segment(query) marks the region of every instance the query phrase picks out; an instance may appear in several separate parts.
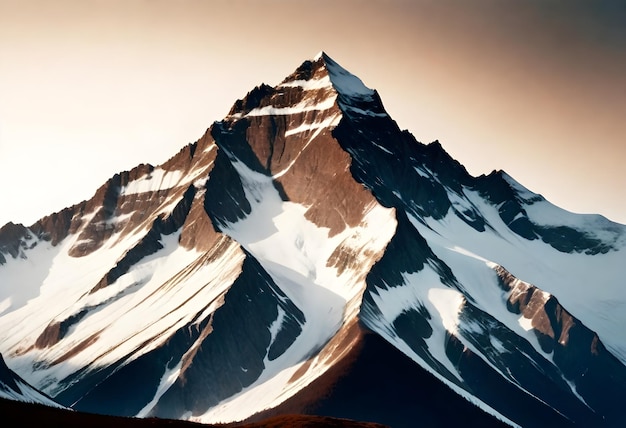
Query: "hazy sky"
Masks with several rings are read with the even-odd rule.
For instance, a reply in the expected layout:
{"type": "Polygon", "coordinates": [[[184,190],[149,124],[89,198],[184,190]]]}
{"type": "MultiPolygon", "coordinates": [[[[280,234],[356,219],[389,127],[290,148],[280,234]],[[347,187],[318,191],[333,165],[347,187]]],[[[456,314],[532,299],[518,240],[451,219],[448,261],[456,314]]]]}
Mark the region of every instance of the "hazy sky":
{"type": "Polygon", "coordinates": [[[98,0],[0,1],[0,225],[10,220],[30,225],[40,217],[87,198],[113,174],[141,163],[160,164],[203,134],[213,121],[222,119],[235,100],[260,83],[277,84],[305,60],[322,50],[379,92],[390,115],[424,143],[436,139],[475,176],[502,168],[524,185],[569,211],[601,214],[626,224],[626,5],[625,1],[477,0],[348,0],[166,1],[98,0]]]}

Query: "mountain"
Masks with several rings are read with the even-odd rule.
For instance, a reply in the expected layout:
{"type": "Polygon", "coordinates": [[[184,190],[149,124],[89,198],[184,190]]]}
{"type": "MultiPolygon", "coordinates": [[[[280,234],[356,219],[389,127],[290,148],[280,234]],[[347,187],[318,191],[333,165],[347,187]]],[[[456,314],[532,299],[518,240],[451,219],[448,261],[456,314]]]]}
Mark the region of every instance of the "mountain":
{"type": "Polygon", "coordinates": [[[625,259],[626,227],[599,216],[570,214],[523,187],[502,170],[474,178],[436,142],[424,145],[398,126],[384,109],[379,95],[325,54],[306,61],[277,86],[259,85],[235,103],[227,116],[161,166],[143,165],[114,175],[87,200],[48,216],[29,226],[10,223],[0,228],[0,351],[15,372],[63,405],[82,411],[115,415],[182,419],[210,423],[258,419],[284,413],[308,413],[378,422],[394,426],[572,426],[617,427],[626,424],[621,406],[626,387],[626,299],[620,267],[625,259]]]}

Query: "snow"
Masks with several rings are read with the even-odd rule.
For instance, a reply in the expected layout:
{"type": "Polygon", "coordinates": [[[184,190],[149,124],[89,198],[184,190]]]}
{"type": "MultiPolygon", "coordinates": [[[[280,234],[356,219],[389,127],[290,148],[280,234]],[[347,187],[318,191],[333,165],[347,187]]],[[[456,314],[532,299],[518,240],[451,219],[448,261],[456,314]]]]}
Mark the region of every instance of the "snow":
{"type": "Polygon", "coordinates": [[[490,336],[489,339],[491,344],[495,350],[501,354],[504,354],[509,352],[509,350],[504,346],[503,342],[492,336],[490,336]]]}
{"type": "MultiPolygon", "coordinates": [[[[500,266],[482,255],[486,254],[500,261],[509,254],[508,263],[514,260],[513,256],[502,249],[506,249],[520,258],[518,251],[525,248],[522,242],[529,246],[528,252],[544,259],[545,264],[555,257],[567,257],[544,244],[522,241],[506,230],[498,216],[487,216],[487,222],[496,227],[495,231],[488,231],[480,234],[460,220],[456,215],[448,215],[442,222],[428,221],[426,226],[411,216],[410,221],[428,241],[431,248],[438,258],[451,268],[465,295],[442,284],[437,274],[427,264],[421,272],[403,275],[405,285],[377,291],[371,296],[382,314],[380,320],[365,319],[366,324],[385,337],[398,348],[430,371],[438,371],[431,367],[405,344],[390,327],[395,319],[405,310],[421,308],[428,311],[433,334],[426,340],[429,353],[451,373],[461,379],[448,359],[444,348],[446,332],[455,335],[464,345],[507,379],[521,388],[519,381],[493,364],[484,350],[476,347],[464,336],[484,332],[478,324],[459,324],[458,314],[467,299],[471,304],[488,313],[519,336],[527,340],[540,355],[554,365],[553,354],[543,351],[529,319],[511,312],[506,308],[506,301],[509,297],[527,290],[531,285],[519,279],[511,283],[512,290],[508,292],[501,289],[495,269],[500,266]],[[491,248],[495,242],[500,242],[500,247],[491,248]]],[[[489,337],[493,347],[501,352],[506,348],[497,338],[489,337]]],[[[551,294],[538,289],[534,294],[546,301],[551,294]]],[[[578,394],[573,384],[569,382],[573,394],[584,403],[584,399],[578,394]]],[[[478,206],[478,199],[467,202],[473,206],[478,206]]],[[[547,269],[538,271],[545,277],[546,272],[553,272],[547,269]]],[[[483,408],[492,414],[492,409],[478,403],[483,408]]],[[[468,392],[456,391],[467,398],[468,392]]],[[[559,272],[555,270],[553,279],[558,278],[559,272]]],[[[568,255],[579,259],[583,255],[568,255]]],[[[568,284],[574,280],[570,276],[568,284]]]]}
{"type": "Polygon", "coordinates": [[[93,328],[95,332],[104,324],[107,328],[101,335],[103,344],[112,343],[120,343],[114,352],[104,353],[96,361],[101,364],[109,364],[126,354],[133,354],[137,357],[155,348],[177,330],[193,320],[196,314],[204,312],[207,305],[216,309],[218,297],[225,293],[238,274],[243,259],[243,255],[236,244],[231,245],[229,251],[213,263],[194,265],[201,254],[178,247],[178,233],[162,238],[164,249],[142,261],[117,281],[121,283],[119,288],[135,284],[143,284],[135,292],[126,294],[118,300],[81,322],[81,330],[93,328]],[[140,347],[146,338],[154,338],[153,342],[146,346],[140,347]],[[193,266],[193,272],[187,270],[193,266]],[[176,285],[184,283],[184,287],[176,285]],[[187,274],[181,278],[183,272],[187,274]]]}
{"type": "MultiPolygon", "coordinates": [[[[103,367],[125,359],[127,363],[164,343],[173,333],[191,322],[201,323],[223,304],[223,297],[241,271],[245,250],[255,257],[289,299],[303,312],[305,320],[301,334],[285,352],[271,361],[265,356],[264,370],[256,381],[201,415],[189,418],[204,422],[227,422],[241,419],[284,402],[327,370],[336,351],[330,342],[337,333],[358,318],[367,273],[386,248],[397,227],[394,211],[373,203],[365,208],[362,222],[331,237],[328,229],[306,219],[307,206],[281,199],[272,182],[293,168],[297,158],[271,178],[253,171],[229,154],[253,209],[250,216],[223,227],[225,233],[236,240],[228,244],[224,253],[210,259],[206,254],[179,247],[180,232],[160,237],[163,249],[142,259],[112,284],[92,293],[93,286],[140,240],[141,233],[114,234],[99,250],[78,259],[67,254],[79,241],[81,229],[54,247],[43,240],[17,260],[10,257],[0,270],[0,284],[20,284],[0,289],[0,352],[10,356],[10,365],[52,395],[65,388],[58,381],[85,367],[103,367]],[[88,311],[58,343],[41,350],[28,348],[51,321],[57,322],[82,313],[88,311]],[[341,273],[329,261],[338,248],[351,254],[355,263],[341,273]],[[66,357],[64,364],[50,364],[66,357]],[[90,339],[89,347],[78,348],[90,339]]],[[[466,305],[477,306],[530,344],[545,359],[553,363],[553,355],[542,351],[530,319],[508,311],[505,300],[535,285],[544,301],[554,294],[568,311],[585,323],[622,362],[626,362],[626,306],[621,273],[626,245],[626,228],[600,216],[578,215],[561,210],[503,173],[503,177],[516,192],[531,222],[543,226],[568,226],[613,245],[618,251],[595,255],[561,253],[540,240],[529,241],[513,233],[501,219],[496,208],[467,187],[459,194],[447,188],[452,207],[465,217],[468,212],[483,215],[488,230],[479,233],[451,211],[443,220],[409,218],[414,227],[422,234],[437,257],[452,269],[460,289],[451,288],[429,264],[419,272],[402,274],[402,285],[377,290],[371,296],[380,313],[380,319],[363,318],[365,323],[463,397],[510,424],[514,424],[459,386],[464,380],[446,354],[446,344],[450,334],[512,383],[518,383],[511,375],[496,368],[485,353],[468,340],[469,335],[486,333],[478,322],[460,324],[459,315],[466,305]],[[425,341],[428,353],[458,380],[458,384],[438,372],[411,349],[394,331],[393,322],[411,309],[428,311],[433,332],[425,341]],[[510,291],[502,290],[495,269],[503,266],[517,277],[510,291]]],[[[361,103],[373,100],[374,92],[322,52],[315,59],[323,58],[329,74],[323,78],[285,82],[278,87],[301,87],[305,92],[331,89],[321,102],[307,97],[295,106],[278,108],[271,106],[254,109],[246,116],[285,115],[332,110],[339,103],[344,112],[377,117],[387,116],[349,104],[351,99],[361,103]]],[[[203,165],[190,171],[166,171],[160,167],[119,189],[122,196],[178,188],[191,184],[203,190],[211,165],[203,165]]],[[[285,137],[306,140],[302,152],[324,131],[338,125],[342,113],[337,109],[319,119],[310,119],[286,131],[285,137]]],[[[169,361],[150,402],[138,414],[145,417],[180,374],[183,360],[200,346],[200,338],[179,361],[169,361]]],[[[269,328],[271,347],[280,332],[287,314],[281,306],[269,328]]],[[[155,212],[168,214],[181,199],[170,196],[155,212]]],[[[36,392],[22,385],[12,397],[40,399],[36,392]]],[[[497,352],[509,352],[506,344],[491,335],[488,340],[497,352]]],[[[437,180],[436,175],[421,166],[413,167],[421,177],[437,180]]],[[[124,222],[133,213],[113,217],[109,222],[124,222]]],[[[573,383],[568,382],[573,393],[583,402],[573,383]]],[[[373,142],[374,147],[391,154],[389,150],[373,142]]],[[[88,223],[93,213],[85,216],[83,224],[88,223]]]]}
{"type": "Polygon", "coordinates": [[[285,317],[286,313],[282,307],[278,307],[278,315],[276,319],[270,327],[270,334],[271,338],[270,340],[270,344],[267,348],[271,347],[275,340],[282,327],[285,317]]]}
{"type": "Polygon", "coordinates": [[[432,173],[428,172],[425,171],[423,167],[419,167],[415,166],[414,169],[421,177],[431,179],[433,178],[432,173]]]}
{"type": "MultiPolygon", "coordinates": [[[[510,293],[501,289],[498,283],[499,280],[495,271],[496,264],[464,248],[454,245],[442,247],[431,242],[431,247],[434,253],[451,268],[456,278],[463,287],[466,294],[474,306],[489,314],[512,330],[515,334],[526,339],[541,354],[551,360],[551,354],[545,354],[542,349],[536,336],[532,330],[532,322],[524,317],[510,312],[506,306],[506,301],[511,293],[524,291],[530,285],[519,282],[513,284],[514,288],[510,293]]],[[[542,293],[544,300],[550,296],[546,293],[542,293]]],[[[412,224],[417,225],[416,221],[412,218],[412,224]]]]}
{"type": "Polygon", "coordinates": [[[469,214],[476,214],[476,208],[468,201],[449,188],[446,189],[448,193],[448,197],[452,205],[459,215],[463,216],[467,220],[471,222],[473,220],[469,214]]]}
{"type": "MultiPolygon", "coordinates": [[[[123,235],[115,234],[97,251],[79,258],[69,256],[68,251],[76,243],[81,229],[54,247],[44,241],[27,253],[28,259],[11,260],[0,271],[0,278],[5,284],[16,282],[11,263],[29,263],[32,258],[40,270],[28,269],[21,270],[22,278],[35,292],[22,307],[18,307],[0,318],[0,352],[9,357],[7,361],[16,372],[50,395],[55,395],[65,387],[57,382],[84,367],[106,366],[130,356],[129,362],[163,343],[169,336],[201,314],[195,321],[200,322],[222,304],[221,298],[240,272],[244,254],[236,243],[231,243],[223,254],[209,261],[204,254],[182,248],[178,243],[179,233],[161,237],[162,250],[144,258],[112,284],[93,293],[89,293],[112,266],[122,257],[126,249],[134,247],[142,235],[130,233],[123,235]],[[89,309],[77,326],[73,326],[59,342],[41,350],[33,349],[26,351],[50,322],[60,321],[79,313],[84,309],[89,309]],[[53,361],[66,358],[64,364],[49,365],[53,361]],[[83,347],[68,358],[67,352],[83,347]],[[80,345],[88,341],[92,341],[86,348],[80,345]]],[[[172,200],[163,205],[173,207],[178,201],[172,200]]]]}
{"type": "Polygon", "coordinates": [[[389,154],[393,154],[393,152],[386,148],[378,144],[372,142],[373,145],[377,148],[389,154]]]}
{"type": "Polygon", "coordinates": [[[522,315],[519,319],[518,322],[521,327],[526,331],[528,332],[534,329],[532,325],[532,319],[527,318],[522,315]]]}
{"type": "MultiPolygon", "coordinates": [[[[532,285],[538,287],[534,297],[538,296],[545,302],[552,294],[559,300],[563,307],[597,333],[610,351],[624,362],[625,333],[618,326],[624,325],[626,302],[618,284],[620,277],[618,270],[622,250],[594,256],[576,253],[570,254],[560,252],[539,240],[529,241],[514,234],[504,224],[493,206],[488,204],[474,192],[464,189],[465,202],[459,199],[458,204],[471,207],[484,215],[488,227],[486,232],[477,232],[451,212],[440,222],[425,218],[425,224],[410,216],[411,222],[422,234],[435,254],[451,268],[471,304],[488,313],[519,336],[527,340],[539,354],[554,365],[553,354],[542,351],[530,319],[510,312],[505,304],[507,298],[526,291],[532,285]],[[511,283],[512,290],[508,293],[500,288],[495,270],[501,265],[518,278],[511,283]],[[589,287],[589,284],[602,284],[602,287],[589,287]]],[[[442,320],[449,320],[444,326],[447,330],[454,330],[454,309],[457,303],[449,303],[449,307],[436,305],[442,320]]],[[[481,349],[477,349],[460,334],[461,342],[497,370],[481,349]]],[[[581,402],[585,403],[572,382],[563,378],[570,386],[571,391],[581,402]]],[[[504,348],[492,336],[491,341],[496,349],[504,348]]],[[[573,216],[564,222],[575,222],[583,217],[573,216]]],[[[509,374],[501,372],[504,377],[518,384],[509,374]]],[[[468,330],[465,323],[462,331],[468,330]]]]}
{"type": "Polygon", "coordinates": [[[518,182],[512,177],[505,172],[501,170],[501,176],[511,187],[518,195],[520,198],[526,202],[528,202],[539,199],[543,199],[543,197],[529,190],[518,182]]]}
{"type": "MultiPolygon", "coordinates": [[[[488,227],[485,232],[477,232],[450,211],[444,219],[438,221],[425,217],[424,224],[413,218],[413,224],[429,243],[434,252],[451,267],[462,285],[493,281],[485,278],[458,278],[464,273],[477,272],[481,269],[471,269],[464,258],[457,260],[450,250],[460,248],[483,259],[502,266],[516,277],[556,297],[562,306],[597,334],[608,349],[622,361],[626,363],[626,331],[618,326],[626,325],[626,296],[624,298],[621,268],[624,258],[624,246],[617,242],[618,251],[610,251],[605,254],[589,255],[582,253],[562,253],[539,239],[530,241],[512,232],[503,222],[494,206],[488,203],[476,192],[464,188],[464,196],[467,204],[482,214],[488,227]],[[592,288],[590,284],[603,284],[592,288]]],[[[578,215],[565,212],[561,217],[564,224],[577,221],[578,215]]],[[[481,291],[477,288],[470,292],[474,298],[479,298],[481,291]]],[[[481,309],[489,308],[489,304],[481,304],[481,309]]],[[[530,215],[534,215],[531,205],[528,209],[530,215]]],[[[537,206],[549,207],[548,202],[537,206]]],[[[517,318],[514,323],[520,326],[517,318]]],[[[512,329],[511,322],[506,324],[512,329]]]]}
{"type": "Polygon", "coordinates": [[[459,319],[459,314],[465,302],[465,299],[462,294],[455,290],[445,288],[432,288],[428,290],[428,299],[438,312],[443,326],[448,332],[455,335],[458,333],[459,319]]]}
{"type": "Polygon", "coordinates": [[[331,81],[328,76],[323,76],[325,77],[319,79],[299,80],[290,81],[281,83],[278,87],[301,87],[303,90],[308,91],[324,89],[332,87],[331,81]]]}
{"type": "Polygon", "coordinates": [[[22,307],[27,304],[29,300],[33,299],[40,295],[41,291],[41,285],[46,276],[54,258],[58,253],[58,249],[54,248],[48,241],[39,241],[35,247],[27,252],[25,258],[19,257],[14,259],[10,256],[6,256],[6,263],[0,267],[0,284],[14,284],[19,281],[20,287],[14,287],[6,286],[0,287],[0,316],[3,316],[22,307]]]}
{"type": "Polygon", "coordinates": [[[142,418],[148,416],[150,411],[158,402],[161,397],[174,383],[177,379],[180,373],[182,366],[182,358],[181,361],[172,368],[165,371],[160,381],[155,394],[152,400],[141,410],[140,410],[136,416],[142,418]]]}
{"type": "Polygon", "coordinates": [[[381,313],[381,319],[375,319],[366,314],[362,321],[370,328],[378,333],[386,340],[429,372],[465,399],[502,421],[514,427],[519,426],[485,403],[478,399],[460,386],[444,376],[421,357],[402,339],[398,335],[392,327],[394,320],[405,311],[421,307],[429,312],[431,318],[429,322],[433,330],[431,336],[425,339],[430,355],[447,369],[459,382],[463,382],[462,377],[446,354],[445,349],[447,334],[458,330],[458,313],[465,301],[463,296],[457,291],[452,289],[441,283],[439,275],[429,266],[425,266],[421,271],[409,274],[403,273],[403,284],[385,289],[377,289],[371,296],[381,313]]]}
{"type": "Polygon", "coordinates": [[[620,224],[614,223],[600,215],[584,214],[575,214],[560,208],[545,200],[541,200],[528,205],[524,207],[530,221],[535,224],[549,226],[566,226],[577,230],[592,238],[598,239],[611,245],[620,248],[626,247],[626,227],[620,224]]]}
{"type": "Polygon", "coordinates": [[[16,380],[16,384],[19,390],[14,390],[0,382],[0,398],[3,398],[11,400],[32,403],[38,403],[57,408],[65,408],[30,386],[17,379],[16,380]]]}
{"type": "MultiPolygon", "coordinates": [[[[508,373],[504,373],[489,360],[480,349],[476,348],[471,342],[464,338],[463,334],[473,334],[482,332],[478,325],[460,324],[459,314],[466,302],[465,298],[461,293],[442,284],[438,274],[428,265],[419,272],[403,275],[404,280],[402,285],[383,290],[378,288],[372,297],[382,315],[382,319],[374,320],[371,317],[364,319],[365,324],[380,334],[387,340],[463,397],[499,419],[513,426],[517,425],[458,385],[450,381],[415,352],[390,327],[398,315],[407,310],[421,307],[430,313],[429,323],[433,331],[429,338],[425,338],[429,354],[462,383],[462,377],[448,357],[445,350],[448,334],[452,334],[468,349],[495,370],[501,373],[503,377],[519,387],[518,383],[508,373]]],[[[490,337],[490,341],[495,348],[501,351],[505,350],[503,344],[497,339],[490,337]]]]}
{"type": "Polygon", "coordinates": [[[369,99],[373,96],[374,91],[364,85],[360,78],[352,74],[326,55],[324,55],[325,64],[329,74],[333,87],[341,94],[348,97],[365,98],[369,99]]]}
{"type": "MultiPolygon", "coordinates": [[[[192,184],[199,184],[195,187],[203,187],[208,175],[208,171],[213,163],[205,164],[201,163],[189,171],[173,170],[165,170],[159,167],[149,173],[130,182],[125,186],[120,189],[120,195],[130,195],[150,192],[170,190],[177,188],[186,187],[192,184]]],[[[217,147],[214,143],[207,148],[203,152],[208,153],[217,147]]]]}
{"type": "Polygon", "coordinates": [[[316,130],[312,135],[308,136],[308,139],[298,154],[287,166],[277,173],[273,174],[272,178],[275,179],[279,178],[290,170],[296,162],[299,157],[324,129],[333,128],[338,125],[341,119],[341,115],[333,115],[323,120],[322,122],[309,124],[304,124],[292,130],[286,131],[285,136],[298,135],[299,139],[304,136],[298,134],[307,133],[311,130],[316,130]]]}
{"type": "MultiPolygon", "coordinates": [[[[306,80],[297,80],[284,82],[276,87],[300,87],[305,91],[316,91],[332,89],[328,91],[328,96],[321,101],[316,101],[312,98],[306,97],[296,105],[287,107],[275,107],[270,105],[254,109],[244,115],[250,117],[272,115],[288,115],[299,114],[312,111],[327,111],[336,105],[339,92],[343,98],[339,103],[344,111],[361,115],[376,117],[387,117],[385,112],[376,112],[351,105],[348,100],[353,99],[361,101],[372,101],[375,92],[371,89],[367,88],[360,79],[350,73],[322,52],[320,58],[324,57],[324,63],[328,73],[325,77],[306,80]]],[[[304,124],[294,129],[287,131],[286,136],[292,135],[318,128],[323,128],[338,124],[338,119],[327,118],[324,122],[317,124],[304,124]]],[[[242,117],[239,112],[230,116],[236,119],[242,117]]]]}
{"type": "Polygon", "coordinates": [[[177,170],[171,171],[166,171],[160,168],[156,168],[151,172],[135,180],[130,182],[125,186],[123,186],[120,192],[121,195],[126,195],[150,192],[169,189],[176,187],[183,177],[182,172],[177,170]]]}
{"type": "MultiPolygon", "coordinates": [[[[542,349],[532,326],[532,320],[509,311],[505,304],[509,297],[525,291],[532,285],[518,278],[511,283],[511,291],[501,290],[495,269],[502,263],[511,271],[510,266],[523,268],[544,280],[547,276],[551,285],[558,284],[565,290],[580,279],[574,277],[585,271],[585,266],[575,266],[583,260],[588,259],[611,265],[611,253],[598,257],[561,253],[539,241],[526,241],[508,230],[493,207],[483,202],[481,198],[465,189],[466,201],[460,194],[455,204],[477,210],[485,214],[487,222],[491,227],[482,233],[476,231],[450,212],[441,222],[426,218],[426,225],[411,216],[410,221],[426,239],[436,256],[450,267],[464,294],[443,284],[437,273],[427,264],[419,273],[403,274],[403,285],[377,290],[371,296],[380,313],[380,319],[372,319],[371,314],[366,314],[365,323],[442,380],[461,395],[493,414],[494,410],[474,398],[466,391],[453,384],[414,352],[393,330],[394,320],[404,312],[413,309],[426,310],[430,315],[429,323],[433,329],[432,335],[425,339],[429,354],[462,382],[460,375],[449,360],[445,352],[446,334],[454,334],[462,344],[512,383],[521,388],[520,383],[510,374],[499,369],[484,352],[464,336],[485,332],[480,325],[465,322],[460,325],[459,314],[464,305],[471,304],[486,312],[532,345],[534,349],[553,365],[553,353],[545,353],[542,349]],[[556,260],[564,265],[572,265],[577,272],[573,275],[568,271],[563,272],[550,264],[556,260]],[[561,275],[568,276],[564,281],[561,275]]],[[[489,340],[496,351],[505,352],[507,347],[492,335],[489,340]]],[[[546,301],[552,294],[540,289],[534,294],[546,301]]],[[[577,291],[588,291],[584,299],[593,298],[594,289],[581,288],[577,291]]],[[[569,382],[573,394],[584,403],[584,399],[578,394],[573,384],[569,382]]],[[[587,319],[602,318],[602,314],[587,314],[587,319]]],[[[612,324],[609,336],[615,334],[616,327],[612,324]]],[[[606,272],[601,269],[599,276],[603,277],[606,272]]],[[[578,305],[586,304],[585,300],[579,300],[578,305]]]]}
{"type": "MultiPolygon", "coordinates": [[[[252,212],[248,217],[226,227],[224,231],[244,246],[260,263],[290,300],[304,313],[305,319],[301,334],[286,352],[271,361],[264,359],[265,370],[253,384],[193,420],[210,423],[240,420],[261,410],[275,406],[290,397],[327,370],[329,362],[320,357],[321,351],[342,326],[356,316],[365,283],[365,274],[381,253],[395,231],[396,224],[394,211],[375,204],[367,208],[361,225],[347,229],[331,238],[328,228],[320,227],[305,218],[307,207],[291,202],[282,201],[272,182],[272,178],[251,170],[235,158],[231,158],[243,184],[247,199],[251,202],[252,212]],[[339,276],[336,267],[328,266],[328,260],[339,244],[354,252],[357,270],[347,269],[339,276]],[[293,376],[308,360],[310,364],[307,373],[294,380],[293,376]]],[[[273,339],[278,332],[283,315],[281,311],[269,329],[273,339]]]]}
{"type": "Polygon", "coordinates": [[[335,104],[336,98],[336,94],[325,98],[321,101],[316,103],[315,101],[308,98],[303,99],[302,101],[294,106],[286,107],[275,107],[271,105],[253,109],[244,116],[287,115],[289,115],[312,111],[325,111],[331,109],[335,104]]]}
{"type": "Polygon", "coordinates": [[[374,117],[385,117],[388,115],[385,113],[377,113],[370,110],[366,110],[347,104],[342,103],[343,107],[350,112],[357,113],[357,114],[362,115],[374,117]]]}
{"type": "MultiPolygon", "coordinates": [[[[373,320],[369,318],[365,319],[366,326],[373,322],[375,331],[380,331],[380,324],[387,326],[392,326],[395,320],[405,311],[425,308],[432,317],[430,324],[433,329],[432,335],[426,339],[429,353],[462,383],[462,378],[454,366],[446,356],[444,347],[447,329],[456,330],[457,321],[455,317],[462,303],[462,297],[457,296],[459,293],[442,284],[439,275],[427,265],[423,270],[410,274],[403,274],[403,285],[391,287],[387,289],[377,289],[371,296],[382,315],[382,320],[373,320]],[[446,298],[452,298],[451,302],[446,302],[446,298]]],[[[429,367],[427,363],[423,360],[393,331],[391,335],[393,343],[397,346],[401,343],[400,349],[407,355],[417,357],[422,366],[429,367]]]]}
{"type": "Polygon", "coordinates": [[[570,212],[554,205],[542,197],[542,196],[532,192],[505,173],[501,173],[503,178],[515,191],[524,202],[524,208],[530,221],[537,225],[552,226],[566,226],[575,229],[584,233],[590,237],[599,239],[605,242],[611,243],[620,248],[626,247],[626,226],[611,221],[600,215],[594,214],[578,214],[570,212]]]}
{"type": "Polygon", "coordinates": [[[334,114],[329,116],[325,118],[321,121],[310,123],[304,123],[295,128],[290,129],[285,132],[285,137],[306,132],[313,130],[317,130],[327,128],[332,128],[336,126],[339,122],[342,116],[334,114]]]}

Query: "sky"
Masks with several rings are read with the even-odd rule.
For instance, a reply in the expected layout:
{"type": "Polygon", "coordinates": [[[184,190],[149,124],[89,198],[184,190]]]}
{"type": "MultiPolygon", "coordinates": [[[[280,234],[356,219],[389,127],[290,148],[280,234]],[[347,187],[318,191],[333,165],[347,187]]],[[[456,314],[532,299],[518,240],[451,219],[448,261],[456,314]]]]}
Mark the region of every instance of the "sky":
{"type": "Polygon", "coordinates": [[[526,187],[571,212],[600,214],[626,225],[626,11],[626,1],[542,0],[323,0],[226,0],[90,0],[24,1],[0,0],[0,226],[9,221],[30,225],[43,216],[91,197],[110,176],[144,162],[158,165],[201,136],[212,123],[223,118],[236,100],[261,83],[276,85],[306,59],[310,59],[322,50],[378,91],[389,114],[424,144],[436,140],[474,176],[501,168],[526,187]]]}

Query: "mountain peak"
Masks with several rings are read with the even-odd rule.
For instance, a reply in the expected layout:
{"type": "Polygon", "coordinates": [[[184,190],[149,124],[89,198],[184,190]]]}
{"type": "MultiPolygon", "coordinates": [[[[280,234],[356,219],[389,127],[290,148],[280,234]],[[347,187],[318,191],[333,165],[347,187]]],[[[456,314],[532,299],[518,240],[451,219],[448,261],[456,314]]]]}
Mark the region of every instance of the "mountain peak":
{"type": "Polygon", "coordinates": [[[264,84],[253,89],[242,99],[236,101],[229,113],[227,119],[238,119],[245,116],[280,115],[288,112],[292,113],[296,111],[326,111],[338,106],[342,113],[354,118],[367,116],[389,118],[376,91],[367,87],[359,78],[340,65],[322,50],[312,59],[306,60],[274,88],[264,84]]]}
{"type": "Polygon", "coordinates": [[[342,95],[350,97],[357,97],[361,98],[365,97],[370,98],[374,96],[375,91],[369,88],[363,83],[361,79],[356,76],[343,67],[326,54],[322,53],[322,58],[328,71],[328,74],[334,88],[342,95]]]}
{"type": "Polygon", "coordinates": [[[322,84],[333,87],[338,93],[346,97],[355,98],[370,98],[375,95],[375,91],[365,85],[360,78],[350,72],[339,64],[323,51],[320,51],[313,59],[304,61],[296,70],[296,71],[286,78],[279,86],[293,86],[298,83],[308,87],[312,84],[311,80],[318,81],[318,87],[322,84]],[[309,82],[306,86],[304,82],[309,82]]]}

